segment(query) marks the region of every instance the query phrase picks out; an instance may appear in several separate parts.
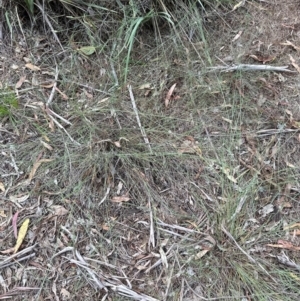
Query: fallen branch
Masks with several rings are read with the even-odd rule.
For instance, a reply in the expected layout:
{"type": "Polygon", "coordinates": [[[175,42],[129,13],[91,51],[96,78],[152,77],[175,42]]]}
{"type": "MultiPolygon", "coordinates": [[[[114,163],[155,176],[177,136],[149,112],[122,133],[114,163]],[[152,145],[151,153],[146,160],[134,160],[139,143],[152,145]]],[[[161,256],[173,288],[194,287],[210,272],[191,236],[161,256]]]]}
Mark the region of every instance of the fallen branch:
{"type": "Polygon", "coordinates": [[[287,70],[288,66],[275,66],[263,65],[243,64],[238,64],[240,65],[222,66],[209,67],[210,70],[213,71],[229,72],[236,71],[272,71],[281,72],[296,73],[298,72],[294,71],[288,69],[287,70]]]}

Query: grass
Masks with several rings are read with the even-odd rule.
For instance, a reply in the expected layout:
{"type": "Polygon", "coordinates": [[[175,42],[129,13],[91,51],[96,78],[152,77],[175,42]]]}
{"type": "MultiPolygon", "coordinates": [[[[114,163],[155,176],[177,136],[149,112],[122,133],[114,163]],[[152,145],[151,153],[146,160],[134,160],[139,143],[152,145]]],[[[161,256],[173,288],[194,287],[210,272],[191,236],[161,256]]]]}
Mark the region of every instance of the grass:
{"type": "MultiPolygon", "coordinates": [[[[24,261],[19,279],[6,277],[6,292],[20,286],[37,287],[39,292],[32,293],[32,300],[57,296],[74,299],[107,300],[297,300],[299,287],[298,271],[278,262],[280,256],[287,255],[289,263],[299,261],[296,251],[286,245],[282,252],[271,246],[284,239],[297,246],[297,234],[284,228],[298,221],[299,173],[294,166],[298,166],[297,132],[285,131],[290,128],[285,107],[277,105],[261,78],[273,83],[268,73],[213,73],[207,68],[220,64],[218,51],[233,37],[225,36],[218,41],[220,25],[223,7],[236,4],[225,1],[216,6],[220,14],[217,20],[204,19],[193,1],[178,1],[176,8],[157,0],[158,11],[152,10],[143,15],[125,6],[118,16],[105,13],[112,9],[104,0],[103,7],[93,5],[94,12],[107,18],[103,25],[105,34],[96,33],[94,27],[80,21],[76,32],[66,43],[66,37],[59,36],[61,44],[65,46],[62,60],[60,47],[56,46],[38,61],[33,42],[28,39],[28,51],[32,51],[32,63],[41,64],[42,72],[36,74],[40,82],[53,83],[55,66],[59,71],[56,87],[68,97],[68,100],[52,87],[26,90],[31,84],[32,73],[24,69],[27,79],[18,96],[19,105],[15,107],[16,94],[6,94],[1,102],[7,113],[2,118],[1,180],[4,190],[1,196],[3,211],[3,250],[14,245],[10,224],[4,216],[17,211],[23,217],[31,216],[31,226],[23,247],[39,244],[31,261],[24,261]],[[95,53],[84,55],[76,50],[80,47],[95,47],[95,53]],[[164,101],[174,82],[176,87],[167,108],[164,101]],[[26,181],[40,159],[53,159],[47,162],[41,160],[30,184],[26,181]],[[58,115],[50,114],[45,105],[53,90],[55,96],[48,107],[58,115]],[[12,199],[26,195],[30,196],[26,202],[20,204],[12,199]],[[263,214],[266,205],[273,205],[273,212],[263,214]],[[267,100],[260,106],[256,101],[262,94],[267,100]],[[109,28],[114,17],[118,30],[109,28]],[[141,133],[142,128],[145,132],[151,147],[141,133]],[[127,85],[133,88],[132,100],[127,85]]],[[[73,12],[86,11],[86,6],[77,7],[58,1],[73,12]]],[[[27,1],[27,8],[31,13],[39,10],[33,2],[27,1]]],[[[9,71],[6,80],[19,78],[20,73],[9,71]]],[[[237,12],[232,22],[238,23],[244,17],[237,12]]],[[[13,264],[10,269],[0,268],[7,274],[16,272],[13,264]]],[[[49,19],[55,25],[60,19],[49,19]]],[[[15,298],[26,300],[25,294],[15,298]]],[[[11,28],[17,25],[11,21],[11,28]]]]}

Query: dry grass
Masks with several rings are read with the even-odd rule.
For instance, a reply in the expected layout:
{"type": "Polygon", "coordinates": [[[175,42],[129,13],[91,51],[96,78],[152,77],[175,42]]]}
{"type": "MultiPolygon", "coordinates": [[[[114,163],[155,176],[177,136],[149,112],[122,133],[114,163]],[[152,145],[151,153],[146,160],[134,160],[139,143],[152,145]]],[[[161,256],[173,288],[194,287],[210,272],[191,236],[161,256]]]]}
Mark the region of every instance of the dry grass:
{"type": "Polygon", "coordinates": [[[207,8],[206,15],[188,2],[181,2],[171,11],[164,10],[164,25],[155,15],[132,36],[126,20],[102,47],[103,38],[91,31],[94,40],[82,39],[82,44],[72,37],[62,51],[58,44],[43,37],[26,38],[26,44],[20,44],[16,34],[13,46],[4,45],[1,49],[2,86],[0,104],[10,111],[1,118],[0,134],[1,150],[0,237],[3,251],[13,247],[15,243],[11,222],[13,214],[19,210],[19,226],[25,217],[31,218],[29,230],[17,259],[2,253],[0,265],[1,300],[14,293],[14,300],[210,300],[297,300],[299,288],[298,226],[299,170],[299,124],[298,75],[265,71],[225,73],[211,71],[208,67],[229,63],[259,63],[254,59],[276,57],[269,65],[283,66],[290,63],[290,54],[296,59],[296,47],[281,45],[288,40],[297,45],[296,22],[287,25],[286,18],[292,19],[294,5],[272,4],[250,0],[234,12],[224,11],[224,6],[218,6],[219,16],[207,8]],[[80,46],[96,46],[96,52],[86,57],[77,51],[80,46]],[[18,108],[6,100],[12,90],[19,101],[18,108]],[[27,58],[41,70],[34,71],[24,65],[27,58]],[[174,83],[175,89],[166,108],[165,99],[174,83]],[[130,52],[123,46],[130,43],[130,35],[134,46],[130,52]],[[274,34],[273,27],[281,29],[274,34]],[[232,41],[241,30],[240,37],[232,41]]]}

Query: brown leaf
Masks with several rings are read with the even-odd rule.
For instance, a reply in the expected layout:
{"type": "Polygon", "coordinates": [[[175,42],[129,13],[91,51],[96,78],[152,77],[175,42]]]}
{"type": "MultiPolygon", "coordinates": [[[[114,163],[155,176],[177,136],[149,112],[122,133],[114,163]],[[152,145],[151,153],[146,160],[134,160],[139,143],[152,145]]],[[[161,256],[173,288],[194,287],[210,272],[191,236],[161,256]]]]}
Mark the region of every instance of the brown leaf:
{"type": "Polygon", "coordinates": [[[295,45],[291,42],[287,40],[285,43],[280,43],[282,44],[280,45],[289,46],[293,47],[296,51],[300,51],[300,47],[295,45]]]}
{"type": "Polygon", "coordinates": [[[236,36],[232,39],[232,42],[234,42],[239,39],[241,35],[243,32],[244,31],[239,31],[236,36]]]}
{"type": "Polygon", "coordinates": [[[111,199],[112,202],[116,203],[120,203],[129,201],[131,199],[126,195],[122,195],[124,196],[116,196],[111,199]]]}
{"type": "Polygon", "coordinates": [[[26,76],[21,76],[18,82],[16,83],[15,88],[18,89],[20,88],[26,79],[26,76]]]}
{"type": "Polygon", "coordinates": [[[298,72],[299,74],[300,72],[300,68],[298,64],[296,62],[294,58],[290,55],[289,55],[291,63],[298,72]]]}
{"type": "Polygon", "coordinates": [[[25,67],[33,71],[39,71],[40,69],[40,67],[36,66],[31,63],[27,63],[26,65],[25,63],[25,67]]]}
{"type": "Polygon", "coordinates": [[[294,223],[294,224],[284,227],[284,230],[292,229],[298,227],[300,228],[300,223],[294,223]]]}
{"type": "Polygon", "coordinates": [[[32,170],[31,170],[28,178],[29,182],[32,180],[37,170],[42,163],[48,162],[52,162],[54,160],[52,159],[42,159],[38,160],[38,161],[34,163],[32,170]]]}
{"type": "Polygon", "coordinates": [[[295,246],[291,243],[287,241],[283,240],[278,240],[278,244],[267,244],[267,246],[278,248],[285,249],[289,250],[296,251],[300,250],[300,247],[297,247],[295,246]]]}
{"type": "Polygon", "coordinates": [[[5,192],[5,187],[3,183],[1,181],[0,184],[0,190],[3,192],[5,192]]]}
{"type": "Polygon", "coordinates": [[[263,63],[264,65],[266,62],[270,62],[275,60],[276,56],[270,57],[272,56],[267,56],[253,55],[249,55],[249,57],[253,58],[255,60],[263,63]]]}
{"type": "Polygon", "coordinates": [[[165,106],[168,107],[173,93],[175,88],[177,84],[175,84],[177,83],[173,84],[171,88],[169,90],[165,99],[165,106]]]}
{"type": "Polygon", "coordinates": [[[56,87],[56,91],[62,96],[63,100],[68,100],[68,96],[64,93],[61,91],[56,87]]]}
{"type": "Polygon", "coordinates": [[[52,205],[51,208],[53,210],[53,214],[58,216],[62,216],[68,214],[69,211],[62,206],[60,205],[52,205]]]}
{"type": "Polygon", "coordinates": [[[15,248],[13,247],[14,248],[10,248],[6,250],[0,252],[2,254],[10,254],[14,252],[15,248]]]}
{"type": "Polygon", "coordinates": [[[53,87],[54,85],[54,83],[51,83],[47,85],[41,85],[41,87],[49,89],[53,87]]]}

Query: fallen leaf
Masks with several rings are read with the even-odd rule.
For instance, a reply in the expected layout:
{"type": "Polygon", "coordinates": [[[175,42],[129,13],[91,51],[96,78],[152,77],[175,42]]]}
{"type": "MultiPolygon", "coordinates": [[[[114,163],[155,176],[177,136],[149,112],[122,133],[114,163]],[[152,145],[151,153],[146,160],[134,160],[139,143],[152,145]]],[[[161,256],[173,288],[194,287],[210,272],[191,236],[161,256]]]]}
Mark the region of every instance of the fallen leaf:
{"type": "Polygon", "coordinates": [[[39,71],[40,69],[41,68],[37,66],[32,64],[33,63],[28,63],[24,65],[26,66],[25,67],[33,71],[39,71]]]}
{"type": "Polygon", "coordinates": [[[116,203],[120,203],[129,201],[130,199],[128,196],[124,195],[122,196],[116,196],[111,199],[112,202],[116,203]]]}
{"type": "Polygon", "coordinates": [[[60,292],[61,295],[64,300],[66,299],[70,299],[71,293],[70,295],[70,291],[69,293],[65,288],[62,288],[60,292]]]}
{"type": "Polygon", "coordinates": [[[142,84],[138,89],[142,90],[146,89],[149,90],[147,89],[152,89],[151,83],[144,83],[146,84],[142,84]]]}
{"type": "Polygon", "coordinates": [[[271,62],[275,60],[276,58],[276,56],[265,56],[253,55],[249,55],[249,57],[253,58],[255,60],[263,63],[264,65],[267,62],[271,62]]]}
{"type": "Polygon", "coordinates": [[[208,248],[207,250],[203,250],[199,252],[195,255],[195,259],[199,259],[203,257],[205,254],[209,252],[208,248]]]}
{"type": "Polygon", "coordinates": [[[42,87],[48,89],[52,88],[54,85],[54,83],[51,83],[47,85],[39,85],[42,87]]]}
{"type": "Polygon", "coordinates": [[[230,124],[232,124],[232,120],[228,119],[224,117],[221,117],[222,119],[230,124]]]}
{"type": "Polygon", "coordinates": [[[230,174],[230,170],[227,168],[222,168],[223,173],[226,175],[229,180],[235,183],[237,183],[237,180],[231,175],[230,174]]]}
{"type": "Polygon", "coordinates": [[[295,229],[292,233],[292,235],[299,236],[300,234],[300,230],[299,229],[295,229]]]}
{"type": "Polygon", "coordinates": [[[240,37],[243,32],[244,31],[239,31],[237,35],[232,39],[232,42],[234,42],[240,38],[240,37]]]}
{"type": "Polygon", "coordinates": [[[88,56],[93,54],[96,50],[97,49],[93,46],[85,46],[77,49],[80,53],[88,56]]]}
{"type": "Polygon", "coordinates": [[[18,89],[20,88],[26,79],[26,76],[21,76],[18,82],[16,83],[15,88],[18,89]]]}
{"type": "Polygon", "coordinates": [[[198,147],[197,141],[195,141],[193,137],[187,136],[180,146],[178,150],[178,153],[181,154],[198,154],[201,158],[202,156],[202,151],[199,146],[198,147]]]}
{"type": "Polygon", "coordinates": [[[288,46],[290,46],[294,48],[295,50],[300,51],[300,47],[299,47],[295,45],[291,42],[287,40],[285,43],[281,43],[281,45],[288,46]]]}
{"type": "Polygon", "coordinates": [[[298,129],[300,129],[300,122],[298,121],[292,120],[291,125],[291,127],[298,129]]]}
{"type": "Polygon", "coordinates": [[[173,93],[175,88],[177,84],[175,84],[177,83],[173,84],[171,88],[169,90],[165,99],[165,106],[168,107],[173,93]]]}
{"type": "Polygon", "coordinates": [[[26,194],[22,196],[12,196],[14,195],[9,196],[9,200],[14,203],[16,204],[18,203],[22,203],[26,201],[29,197],[29,194],[26,194]]]}
{"type": "Polygon", "coordinates": [[[300,228],[300,223],[295,223],[289,226],[284,227],[283,231],[284,230],[292,229],[298,227],[300,228]]]}
{"type": "Polygon", "coordinates": [[[121,148],[121,146],[120,141],[117,141],[113,142],[116,147],[121,148]]]}
{"type": "Polygon", "coordinates": [[[108,225],[108,224],[105,223],[101,226],[102,230],[108,231],[110,228],[108,225]]]}
{"type": "Polygon", "coordinates": [[[51,151],[53,150],[53,147],[51,146],[47,143],[42,140],[41,141],[42,145],[46,148],[51,151]]]}
{"type": "Polygon", "coordinates": [[[269,214],[273,212],[274,212],[275,208],[273,204],[268,204],[265,206],[260,210],[259,209],[259,214],[263,216],[261,217],[265,217],[269,214]]]}
{"type": "Polygon", "coordinates": [[[291,277],[299,282],[300,282],[300,277],[299,277],[293,273],[289,273],[291,277]]]}
{"type": "Polygon", "coordinates": [[[300,250],[300,247],[297,247],[295,246],[291,243],[287,241],[283,240],[278,240],[278,244],[267,244],[267,246],[278,248],[286,249],[289,250],[296,251],[300,250]]]}
{"type": "Polygon", "coordinates": [[[245,0],[243,0],[241,1],[234,6],[232,10],[232,12],[236,10],[238,8],[245,4],[245,0]]]}
{"type": "Polygon", "coordinates": [[[10,248],[6,250],[0,252],[2,254],[10,254],[14,252],[15,248],[10,248]]]}
{"type": "Polygon", "coordinates": [[[56,91],[62,96],[63,100],[68,100],[68,96],[64,93],[61,91],[56,87],[56,91]]]}
{"type": "Polygon", "coordinates": [[[14,248],[14,253],[16,253],[20,247],[27,233],[28,228],[30,220],[28,217],[23,223],[20,228],[16,244],[14,248]]]}
{"type": "Polygon", "coordinates": [[[51,162],[54,160],[52,159],[42,159],[38,160],[38,161],[34,163],[32,170],[30,172],[28,179],[29,183],[32,180],[37,170],[42,163],[51,162]]]}
{"type": "Polygon", "coordinates": [[[163,248],[160,247],[159,252],[161,257],[161,261],[163,265],[167,270],[168,267],[168,263],[166,254],[163,249],[163,248]]]}
{"type": "Polygon", "coordinates": [[[51,208],[53,210],[53,214],[58,216],[62,216],[68,214],[69,211],[62,206],[60,205],[52,205],[51,208]]]}
{"type": "Polygon", "coordinates": [[[25,62],[26,63],[30,63],[31,61],[31,59],[26,57],[23,57],[23,59],[25,62]]]}
{"type": "Polygon", "coordinates": [[[3,183],[1,181],[0,184],[0,190],[3,192],[5,192],[5,187],[3,183]]]}
{"type": "Polygon", "coordinates": [[[298,72],[299,74],[300,72],[300,68],[298,64],[296,64],[296,62],[294,58],[290,55],[289,55],[291,63],[298,72]]]}

